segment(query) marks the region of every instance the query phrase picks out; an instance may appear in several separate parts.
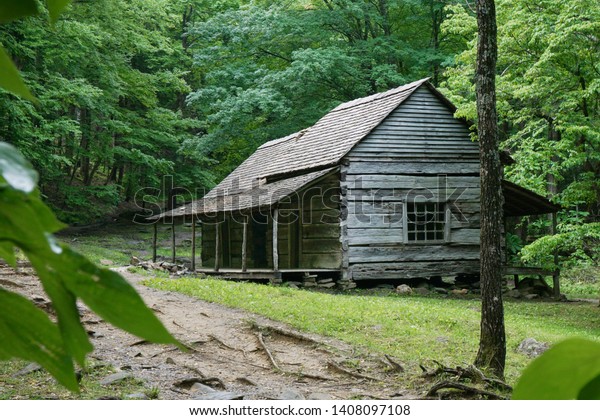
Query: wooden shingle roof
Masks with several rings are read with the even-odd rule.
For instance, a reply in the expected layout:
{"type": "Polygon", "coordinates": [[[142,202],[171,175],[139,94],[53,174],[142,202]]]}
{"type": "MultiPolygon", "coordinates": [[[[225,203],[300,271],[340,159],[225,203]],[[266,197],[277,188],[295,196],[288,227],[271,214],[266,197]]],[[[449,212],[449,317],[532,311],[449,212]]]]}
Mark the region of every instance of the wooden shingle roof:
{"type": "Polygon", "coordinates": [[[423,84],[429,85],[426,78],[388,91],[340,104],[310,127],[288,136],[265,143],[203,198],[198,201],[151,218],[156,219],[168,216],[180,216],[192,214],[201,214],[219,211],[241,210],[260,201],[261,205],[274,204],[284,196],[274,193],[283,187],[296,190],[326,173],[339,162],[350,150],[376,127],[396,108],[423,84]],[[256,201],[257,185],[261,186],[260,194],[267,195],[256,201]]]}
{"type": "Polygon", "coordinates": [[[213,214],[219,212],[225,212],[255,208],[268,207],[278,202],[284,198],[292,196],[304,186],[328,174],[334,170],[330,168],[280,180],[275,182],[269,183],[256,182],[252,188],[232,193],[225,189],[218,192],[210,197],[206,196],[203,198],[179,207],[156,216],[150,217],[149,220],[154,220],[166,217],[178,217],[202,214],[213,214]]]}

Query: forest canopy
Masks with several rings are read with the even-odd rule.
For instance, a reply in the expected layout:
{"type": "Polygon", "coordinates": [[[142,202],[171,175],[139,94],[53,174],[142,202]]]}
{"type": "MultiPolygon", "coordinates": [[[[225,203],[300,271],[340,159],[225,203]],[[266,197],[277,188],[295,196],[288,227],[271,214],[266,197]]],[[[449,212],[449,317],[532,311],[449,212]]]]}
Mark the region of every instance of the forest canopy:
{"type": "MultiPolygon", "coordinates": [[[[164,190],[163,177],[173,175],[173,184],[191,191],[210,188],[264,142],[306,128],[339,103],[428,76],[459,107],[458,114],[476,122],[474,88],[476,21],[469,2],[461,0],[217,0],[76,0],[53,25],[44,15],[2,25],[0,43],[12,58],[38,102],[34,103],[0,90],[0,139],[16,146],[39,172],[41,192],[62,220],[69,223],[91,223],[134,201],[137,190],[145,186],[164,190]]],[[[552,265],[543,256],[557,250],[572,262],[598,263],[600,236],[600,81],[600,6],[593,0],[554,1],[497,0],[499,53],[497,83],[502,147],[510,151],[517,162],[505,169],[506,178],[546,196],[562,206],[556,235],[548,236],[549,219],[535,218],[516,221],[522,235],[510,238],[516,251],[530,239],[541,238],[520,252],[527,260],[552,265]]]]}

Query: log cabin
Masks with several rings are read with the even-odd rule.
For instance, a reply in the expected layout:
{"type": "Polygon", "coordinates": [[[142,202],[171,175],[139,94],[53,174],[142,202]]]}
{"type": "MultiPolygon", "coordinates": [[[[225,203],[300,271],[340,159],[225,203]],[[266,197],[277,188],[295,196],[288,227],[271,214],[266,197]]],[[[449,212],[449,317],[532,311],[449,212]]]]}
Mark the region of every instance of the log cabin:
{"type": "MultiPolygon", "coordinates": [[[[341,288],[353,287],[357,282],[376,280],[394,281],[419,278],[477,276],[479,269],[480,217],[480,172],[478,143],[473,141],[469,123],[454,117],[456,108],[426,78],[391,90],[341,104],[329,112],[311,127],[285,137],[265,143],[203,198],[152,218],[167,220],[192,220],[194,252],[196,223],[201,227],[201,267],[193,267],[197,271],[229,278],[262,278],[276,283],[306,276],[334,279],[341,288]]],[[[552,213],[559,209],[544,197],[504,180],[504,217],[552,213]]]]}

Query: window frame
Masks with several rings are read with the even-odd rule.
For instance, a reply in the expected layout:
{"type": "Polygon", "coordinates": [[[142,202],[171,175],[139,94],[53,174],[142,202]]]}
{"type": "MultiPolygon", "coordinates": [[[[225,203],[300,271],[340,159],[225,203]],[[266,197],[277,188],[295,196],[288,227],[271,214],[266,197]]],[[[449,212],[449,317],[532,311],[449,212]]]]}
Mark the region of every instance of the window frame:
{"type": "Polygon", "coordinates": [[[403,225],[403,241],[405,245],[426,245],[445,244],[450,242],[451,230],[451,214],[450,209],[446,201],[430,200],[413,200],[409,203],[408,201],[403,201],[403,213],[402,217],[403,225]],[[409,219],[408,215],[409,209],[409,204],[415,205],[424,204],[422,205],[432,204],[436,205],[439,213],[443,213],[444,217],[442,222],[443,224],[443,238],[439,239],[429,239],[417,240],[415,234],[415,239],[409,239],[409,219]],[[443,210],[439,211],[440,205],[443,210]]]}

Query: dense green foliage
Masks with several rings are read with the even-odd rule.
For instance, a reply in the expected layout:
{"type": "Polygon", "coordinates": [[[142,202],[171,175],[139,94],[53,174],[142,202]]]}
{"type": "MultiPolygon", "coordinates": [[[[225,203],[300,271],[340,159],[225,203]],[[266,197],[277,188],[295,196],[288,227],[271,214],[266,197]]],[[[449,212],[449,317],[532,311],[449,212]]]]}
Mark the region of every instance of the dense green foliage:
{"type": "MultiPolygon", "coordinates": [[[[38,101],[38,106],[0,90],[0,139],[16,145],[39,171],[41,192],[64,222],[90,222],[111,213],[119,204],[136,199],[138,189],[149,186],[167,194],[171,183],[162,181],[164,175],[173,175],[173,184],[193,192],[211,187],[264,142],[307,127],[338,103],[428,76],[459,106],[459,114],[476,122],[473,81],[476,33],[475,15],[467,3],[456,0],[295,0],[283,2],[267,0],[100,0],[72,4],[52,26],[44,15],[2,25],[0,64],[12,58],[38,101]]],[[[600,6],[593,0],[554,1],[498,0],[498,95],[502,146],[510,151],[518,162],[506,169],[506,177],[562,204],[557,235],[537,242],[520,253],[526,261],[552,266],[552,252],[557,250],[566,260],[597,264],[600,245],[598,221],[600,194],[600,102],[598,74],[600,26],[600,6]]],[[[549,233],[549,219],[537,217],[517,221],[521,240],[510,244],[513,250],[549,233]]]]}
{"type": "Polygon", "coordinates": [[[446,16],[444,6],[456,0],[324,0],[279,2],[236,0],[136,0],[132,1],[100,0],[93,2],[75,2],[52,27],[42,15],[2,26],[0,42],[16,63],[34,95],[39,99],[39,107],[5,93],[0,93],[0,138],[19,147],[39,172],[41,191],[66,222],[90,221],[99,218],[123,201],[132,200],[140,187],[162,188],[161,177],[172,173],[175,185],[192,191],[212,186],[264,141],[305,128],[338,103],[430,75],[437,81],[460,47],[452,37],[443,37],[439,29],[446,16]]]}
{"type": "Polygon", "coordinates": [[[198,154],[180,152],[181,143],[192,134],[199,123],[185,115],[183,102],[190,89],[186,80],[190,73],[191,62],[181,42],[183,3],[163,0],[126,2],[113,0],[101,0],[93,2],[77,2],[51,27],[43,15],[3,25],[0,35],[0,42],[13,58],[31,90],[39,102],[38,106],[5,93],[0,93],[0,138],[17,146],[40,172],[40,186],[43,193],[65,221],[92,220],[101,216],[123,200],[130,200],[141,186],[159,186],[162,175],[175,174],[177,183],[190,185],[193,180],[202,182],[203,174],[198,154]]]}
{"type": "MultiPolygon", "coordinates": [[[[498,0],[498,37],[499,53],[497,86],[503,146],[510,151],[518,163],[505,169],[508,178],[545,196],[549,196],[564,208],[559,214],[557,236],[543,238],[523,250],[522,255],[528,261],[552,266],[552,252],[557,251],[564,257],[597,265],[600,257],[600,159],[600,84],[598,63],[600,59],[600,5],[594,0],[576,0],[565,2],[546,0],[533,3],[527,0],[498,0]]],[[[445,22],[444,32],[463,36],[469,48],[457,56],[457,65],[446,73],[445,92],[460,107],[459,114],[474,120],[475,112],[472,82],[474,66],[476,23],[473,16],[464,8],[454,7],[452,17],[445,22]]],[[[531,219],[523,222],[523,237],[527,237],[527,228],[534,238],[548,233],[549,220],[545,218],[531,219]]]]}
{"type": "Polygon", "coordinates": [[[213,172],[221,178],[264,141],[283,136],[307,127],[339,103],[387,89],[430,75],[436,84],[444,66],[452,62],[453,54],[460,50],[453,37],[443,37],[439,30],[446,16],[444,6],[457,2],[449,0],[382,0],[378,1],[354,0],[306,0],[286,2],[260,1],[232,5],[203,21],[192,24],[188,32],[194,57],[194,68],[199,71],[202,82],[188,97],[188,103],[206,123],[205,132],[186,146],[211,156],[220,163],[213,172]]]}
{"type": "MultiPolygon", "coordinates": [[[[43,367],[64,386],[73,391],[79,390],[74,368],[74,361],[84,367],[86,356],[93,348],[86,331],[80,321],[77,299],[81,299],[87,306],[113,325],[149,340],[162,343],[177,343],[139,296],[133,287],[115,272],[97,267],[80,254],[57,242],[53,234],[64,226],[41,200],[37,187],[38,175],[15,147],[0,141],[0,259],[16,267],[16,248],[23,252],[34,268],[50,301],[56,318],[55,322],[32,302],[19,294],[0,288],[0,361],[17,358],[36,362],[43,367]]],[[[3,71],[2,86],[9,92],[26,97],[31,96],[23,87],[22,79],[11,62],[1,62],[0,67],[3,71]]],[[[38,13],[37,3],[27,2],[21,3],[5,3],[0,10],[0,22],[8,21],[38,13]]],[[[53,20],[67,2],[63,0],[48,0],[48,10],[53,20]]]]}

